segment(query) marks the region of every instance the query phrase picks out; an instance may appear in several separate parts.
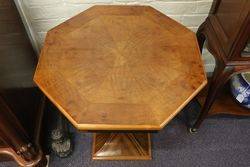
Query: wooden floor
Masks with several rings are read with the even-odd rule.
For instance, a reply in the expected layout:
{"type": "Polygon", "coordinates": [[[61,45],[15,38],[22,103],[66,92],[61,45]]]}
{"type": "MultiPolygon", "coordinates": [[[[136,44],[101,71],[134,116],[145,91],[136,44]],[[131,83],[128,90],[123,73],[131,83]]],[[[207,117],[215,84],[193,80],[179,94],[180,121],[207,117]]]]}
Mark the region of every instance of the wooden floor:
{"type": "Polygon", "coordinates": [[[25,87],[29,87],[33,84],[32,79],[33,73],[35,66],[36,58],[33,50],[31,46],[20,17],[16,8],[13,0],[0,0],[0,90],[4,89],[25,87]]]}

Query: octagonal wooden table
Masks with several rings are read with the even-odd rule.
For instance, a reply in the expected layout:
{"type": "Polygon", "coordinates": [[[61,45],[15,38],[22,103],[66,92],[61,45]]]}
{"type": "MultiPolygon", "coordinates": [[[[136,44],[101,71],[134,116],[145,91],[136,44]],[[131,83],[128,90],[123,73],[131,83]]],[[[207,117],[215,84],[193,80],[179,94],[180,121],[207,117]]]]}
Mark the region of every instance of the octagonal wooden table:
{"type": "Polygon", "coordinates": [[[93,153],[93,159],[151,159],[150,135],[147,131],[162,129],[204,86],[207,82],[195,34],[180,24],[152,8],[147,6],[94,6],[54,28],[48,32],[46,38],[35,74],[34,80],[39,87],[77,129],[81,130],[110,132],[108,133],[99,133],[94,134],[93,153]]]}

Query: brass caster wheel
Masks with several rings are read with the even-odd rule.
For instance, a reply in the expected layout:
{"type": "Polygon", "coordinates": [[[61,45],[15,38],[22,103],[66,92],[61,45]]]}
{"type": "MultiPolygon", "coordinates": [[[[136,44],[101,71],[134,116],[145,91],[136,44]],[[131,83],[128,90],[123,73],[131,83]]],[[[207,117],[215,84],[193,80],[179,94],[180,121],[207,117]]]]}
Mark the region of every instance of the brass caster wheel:
{"type": "Polygon", "coordinates": [[[195,128],[189,127],[191,128],[188,128],[189,133],[193,134],[197,133],[197,129],[195,128]]]}

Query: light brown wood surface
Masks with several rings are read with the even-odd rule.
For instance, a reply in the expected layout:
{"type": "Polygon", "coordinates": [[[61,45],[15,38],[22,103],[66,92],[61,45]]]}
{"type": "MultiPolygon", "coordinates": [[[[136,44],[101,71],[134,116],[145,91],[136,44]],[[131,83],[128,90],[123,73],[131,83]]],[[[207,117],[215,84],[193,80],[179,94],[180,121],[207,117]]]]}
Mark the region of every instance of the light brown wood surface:
{"type": "Polygon", "coordinates": [[[151,147],[150,134],[148,133],[96,133],[98,134],[94,134],[94,138],[92,154],[92,158],[95,160],[150,160],[152,159],[151,154],[151,147]]]}
{"type": "Polygon", "coordinates": [[[73,124],[76,127],[81,130],[158,130],[162,128],[205,86],[207,82],[195,34],[180,24],[150,7],[144,6],[94,6],[86,11],[61,24],[48,32],[36,71],[34,80],[39,87],[47,96],[73,124]]]}

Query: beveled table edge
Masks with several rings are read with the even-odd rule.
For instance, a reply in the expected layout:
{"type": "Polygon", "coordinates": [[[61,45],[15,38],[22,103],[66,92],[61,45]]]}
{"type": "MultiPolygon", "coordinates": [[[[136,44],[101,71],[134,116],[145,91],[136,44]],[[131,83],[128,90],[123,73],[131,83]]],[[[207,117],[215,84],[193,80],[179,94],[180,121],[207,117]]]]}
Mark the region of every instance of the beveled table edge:
{"type": "MultiPolygon", "coordinates": [[[[205,87],[207,83],[207,79],[204,80],[202,84],[196,90],[196,91],[186,99],[184,103],[177,108],[172,114],[171,116],[166,119],[163,123],[158,126],[159,125],[120,125],[98,124],[94,124],[96,125],[90,124],[79,124],[57,103],[56,102],[46,91],[43,87],[40,86],[38,82],[34,79],[34,81],[40,89],[46,96],[61,112],[78,130],[89,131],[99,130],[108,131],[118,130],[121,131],[127,131],[131,130],[140,131],[157,131],[163,129],[168,122],[186,106],[201,90],[205,87]]],[[[206,78],[206,74],[205,77],[206,78]]]]}

